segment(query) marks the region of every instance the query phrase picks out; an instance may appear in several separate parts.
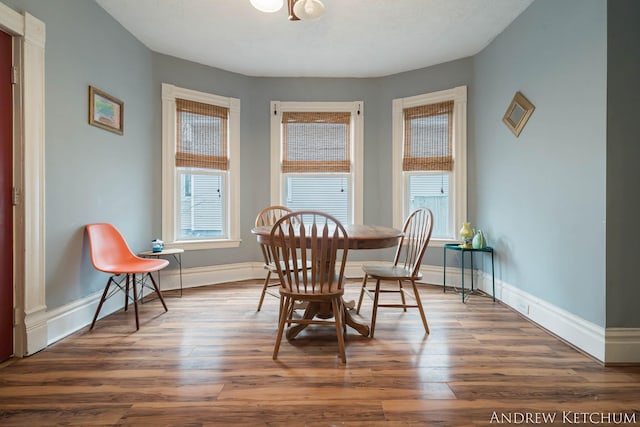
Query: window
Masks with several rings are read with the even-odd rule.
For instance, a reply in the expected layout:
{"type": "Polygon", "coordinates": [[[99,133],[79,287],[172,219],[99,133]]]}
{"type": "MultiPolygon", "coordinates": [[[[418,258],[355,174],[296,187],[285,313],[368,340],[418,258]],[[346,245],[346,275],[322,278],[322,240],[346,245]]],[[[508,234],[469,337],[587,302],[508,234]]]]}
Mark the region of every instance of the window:
{"type": "Polygon", "coordinates": [[[466,85],[453,89],[406,98],[393,100],[393,216],[394,226],[401,227],[405,218],[416,208],[427,207],[434,212],[434,225],[432,240],[450,241],[457,239],[456,227],[466,220],[466,85]]]}
{"type": "Polygon", "coordinates": [[[162,84],[163,124],[163,169],[162,236],[168,246],[175,242],[186,248],[197,249],[239,246],[239,122],[240,104],[238,99],[223,97],[162,84]]]}
{"type": "Polygon", "coordinates": [[[362,102],[272,102],[271,142],[272,146],[272,204],[281,204],[295,210],[306,209],[322,210],[334,216],[342,223],[362,223],[362,149],[363,121],[362,102]]]}

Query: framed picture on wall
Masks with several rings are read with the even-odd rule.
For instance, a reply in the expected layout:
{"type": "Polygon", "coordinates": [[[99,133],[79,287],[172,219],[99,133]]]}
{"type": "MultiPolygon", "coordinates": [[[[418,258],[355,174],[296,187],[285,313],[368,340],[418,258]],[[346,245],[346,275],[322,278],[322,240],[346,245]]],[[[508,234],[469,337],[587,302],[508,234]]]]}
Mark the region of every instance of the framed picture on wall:
{"type": "Polygon", "coordinates": [[[89,124],[118,134],[123,136],[124,103],[120,100],[92,86],[89,86],[89,124]]]}
{"type": "Polygon", "coordinates": [[[503,117],[503,121],[509,129],[513,132],[516,137],[518,137],[535,108],[534,105],[518,90],[503,117]]]}

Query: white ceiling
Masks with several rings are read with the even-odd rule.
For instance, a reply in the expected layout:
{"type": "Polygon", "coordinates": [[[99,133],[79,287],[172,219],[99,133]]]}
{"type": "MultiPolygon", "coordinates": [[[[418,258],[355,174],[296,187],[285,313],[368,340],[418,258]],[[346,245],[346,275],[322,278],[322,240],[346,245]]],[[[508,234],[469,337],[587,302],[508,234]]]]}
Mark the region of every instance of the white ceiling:
{"type": "Polygon", "coordinates": [[[103,8],[151,50],[218,68],[251,76],[376,77],[417,69],[474,55],[485,47],[531,4],[534,0],[324,0],[326,14],[316,21],[288,21],[286,7],[273,14],[262,13],[252,7],[248,0],[95,0],[103,8]]]}

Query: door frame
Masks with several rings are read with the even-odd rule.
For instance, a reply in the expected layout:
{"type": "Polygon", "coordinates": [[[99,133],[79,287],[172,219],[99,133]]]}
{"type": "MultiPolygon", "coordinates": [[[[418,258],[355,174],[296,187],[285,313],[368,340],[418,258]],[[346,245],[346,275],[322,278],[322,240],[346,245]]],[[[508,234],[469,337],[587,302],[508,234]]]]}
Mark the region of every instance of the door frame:
{"type": "Polygon", "coordinates": [[[45,140],[44,134],[45,112],[45,24],[27,12],[20,13],[0,2],[0,28],[13,37],[14,65],[17,70],[13,91],[14,103],[14,186],[17,190],[17,202],[14,213],[14,356],[21,357],[32,354],[46,347],[48,342],[45,289],[45,192],[44,180],[45,140]]]}

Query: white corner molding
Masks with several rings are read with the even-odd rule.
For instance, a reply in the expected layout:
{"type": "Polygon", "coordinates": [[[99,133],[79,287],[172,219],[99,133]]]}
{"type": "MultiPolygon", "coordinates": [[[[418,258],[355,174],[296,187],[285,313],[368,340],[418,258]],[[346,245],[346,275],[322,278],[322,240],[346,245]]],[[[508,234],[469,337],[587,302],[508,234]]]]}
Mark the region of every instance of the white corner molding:
{"type": "Polygon", "coordinates": [[[14,101],[14,144],[16,148],[16,173],[15,184],[22,198],[16,209],[15,268],[14,292],[15,296],[14,354],[19,357],[34,353],[47,346],[47,333],[45,287],[45,186],[44,182],[45,128],[45,48],[46,32],[44,23],[28,13],[19,13],[0,2],[0,28],[13,37],[14,63],[18,70],[14,101]]]}
{"type": "Polygon", "coordinates": [[[46,346],[46,341],[42,339],[46,334],[46,323],[41,321],[42,313],[46,311],[45,286],[45,188],[44,180],[45,172],[45,140],[44,136],[45,120],[45,86],[45,55],[45,27],[43,23],[27,13],[25,17],[25,32],[23,40],[23,65],[22,69],[24,121],[23,133],[24,161],[25,251],[24,317],[26,333],[25,354],[32,354],[46,346]]]}
{"type": "Polygon", "coordinates": [[[25,19],[23,15],[15,11],[3,3],[0,3],[0,29],[12,35],[23,36],[24,34],[25,19]]]}

